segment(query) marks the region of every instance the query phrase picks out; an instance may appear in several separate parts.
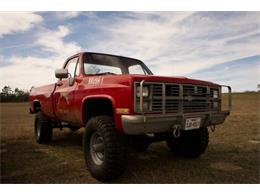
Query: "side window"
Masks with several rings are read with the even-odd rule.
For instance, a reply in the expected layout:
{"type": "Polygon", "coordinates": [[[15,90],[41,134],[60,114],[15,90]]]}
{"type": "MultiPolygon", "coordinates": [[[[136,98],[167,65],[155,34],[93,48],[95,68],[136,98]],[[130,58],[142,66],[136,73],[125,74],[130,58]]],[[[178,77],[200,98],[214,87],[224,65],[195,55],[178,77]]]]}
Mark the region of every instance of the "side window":
{"type": "Polygon", "coordinates": [[[68,62],[65,67],[67,70],[68,68],[68,72],[72,75],[70,76],[73,77],[76,75],[76,69],[78,65],[79,67],[78,62],[78,57],[77,57],[75,58],[74,58],[68,61],[68,62]]]}

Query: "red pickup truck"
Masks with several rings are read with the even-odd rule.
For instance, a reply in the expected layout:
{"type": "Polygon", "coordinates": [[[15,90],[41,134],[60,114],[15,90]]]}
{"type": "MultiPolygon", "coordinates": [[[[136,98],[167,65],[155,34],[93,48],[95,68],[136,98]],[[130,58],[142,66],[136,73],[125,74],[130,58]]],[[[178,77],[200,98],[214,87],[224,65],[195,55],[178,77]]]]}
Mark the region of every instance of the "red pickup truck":
{"type": "Polygon", "coordinates": [[[62,69],[56,70],[55,75],[58,79],[56,83],[30,89],[30,112],[35,114],[35,138],[38,143],[47,143],[51,141],[53,129],[67,127],[74,131],[84,126],[83,146],[86,163],[92,175],[103,182],[119,177],[126,168],[128,148],[141,152],[148,148],[150,143],[161,141],[166,141],[169,148],[175,155],[192,158],[197,157],[206,150],[208,143],[208,127],[213,128],[217,125],[223,123],[226,117],[230,114],[231,106],[231,88],[227,86],[222,86],[214,83],[182,77],[176,77],[154,76],[144,63],[138,59],[98,53],[84,52],[75,55],[67,59],[62,69]],[[222,110],[222,87],[228,88],[228,109],[222,110]]]}

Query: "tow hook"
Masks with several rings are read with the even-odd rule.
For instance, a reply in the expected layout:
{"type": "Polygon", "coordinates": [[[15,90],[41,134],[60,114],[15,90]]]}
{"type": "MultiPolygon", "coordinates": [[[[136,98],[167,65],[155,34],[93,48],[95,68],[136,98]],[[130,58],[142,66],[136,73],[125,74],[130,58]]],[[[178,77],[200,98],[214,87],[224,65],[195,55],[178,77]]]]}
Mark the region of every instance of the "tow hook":
{"type": "Polygon", "coordinates": [[[172,128],[173,132],[172,130],[173,136],[175,138],[179,138],[181,134],[180,127],[180,125],[173,125],[172,128]]]}
{"type": "Polygon", "coordinates": [[[215,132],[216,126],[215,125],[211,125],[210,128],[211,131],[214,132],[215,132]]]}

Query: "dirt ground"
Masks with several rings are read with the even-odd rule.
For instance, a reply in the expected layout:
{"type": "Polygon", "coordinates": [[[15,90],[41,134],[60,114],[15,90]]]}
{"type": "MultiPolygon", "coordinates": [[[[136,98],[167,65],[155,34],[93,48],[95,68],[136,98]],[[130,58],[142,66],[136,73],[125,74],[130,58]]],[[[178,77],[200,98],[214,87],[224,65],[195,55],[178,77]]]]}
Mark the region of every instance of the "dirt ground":
{"type": "MultiPolygon", "coordinates": [[[[127,169],[122,177],[112,182],[115,183],[260,183],[260,132],[259,134],[260,121],[259,94],[233,94],[233,110],[231,115],[223,125],[218,126],[214,133],[210,132],[210,142],[206,153],[197,159],[187,159],[176,157],[172,155],[165,143],[152,144],[146,152],[139,154],[134,152],[130,152],[127,169]]],[[[82,135],[84,128],[72,134],[67,128],[63,131],[55,129],[52,143],[49,145],[40,145],[35,143],[33,135],[33,126],[34,116],[28,113],[28,103],[0,103],[1,135],[1,183],[100,183],[90,175],[85,165],[82,148],[82,135]]]]}

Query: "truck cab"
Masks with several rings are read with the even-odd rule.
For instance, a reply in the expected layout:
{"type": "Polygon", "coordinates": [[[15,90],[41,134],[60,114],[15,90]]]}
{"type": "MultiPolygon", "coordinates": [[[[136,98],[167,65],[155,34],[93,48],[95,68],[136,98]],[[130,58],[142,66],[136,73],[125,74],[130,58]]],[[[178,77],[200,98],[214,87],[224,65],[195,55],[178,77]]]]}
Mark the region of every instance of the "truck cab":
{"type": "Polygon", "coordinates": [[[141,152],[147,149],[150,144],[159,141],[166,141],[169,148],[176,156],[197,157],[205,151],[208,145],[208,128],[215,129],[216,125],[223,123],[231,110],[231,87],[221,85],[207,81],[196,80],[183,77],[175,77],[155,76],[143,62],[137,59],[113,55],[89,52],[84,52],[72,56],[66,60],[62,68],[55,71],[56,83],[35,88],[30,91],[30,112],[36,114],[35,123],[35,138],[38,143],[51,142],[53,128],[59,128],[68,127],[74,131],[84,126],[83,146],[86,163],[93,176],[101,181],[105,181],[116,178],[122,174],[125,168],[128,148],[141,152]],[[222,110],[222,88],[227,88],[228,93],[224,95],[228,100],[228,109],[222,110]]]}

